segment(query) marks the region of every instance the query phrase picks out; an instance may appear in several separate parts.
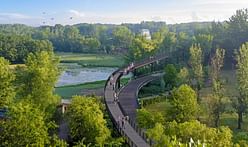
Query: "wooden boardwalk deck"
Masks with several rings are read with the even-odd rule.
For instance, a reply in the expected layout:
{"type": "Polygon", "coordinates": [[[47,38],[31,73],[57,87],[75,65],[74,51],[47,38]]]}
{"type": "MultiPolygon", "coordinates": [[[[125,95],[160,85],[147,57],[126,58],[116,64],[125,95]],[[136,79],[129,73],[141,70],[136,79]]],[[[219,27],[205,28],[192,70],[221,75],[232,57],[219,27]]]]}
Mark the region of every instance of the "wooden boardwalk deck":
{"type": "Polygon", "coordinates": [[[138,109],[138,100],[137,102],[138,93],[139,89],[151,81],[158,79],[162,76],[160,75],[150,75],[132,81],[119,92],[119,101],[121,109],[126,113],[124,114],[130,117],[130,119],[135,120],[136,118],[136,109],[138,109]]]}
{"type": "MultiPolygon", "coordinates": [[[[120,126],[119,117],[123,117],[127,114],[130,118],[130,120],[134,120],[136,112],[136,108],[138,108],[137,97],[137,93],[140,88],[145,84],[149,82],[158,78],[157,76],[152,76],[152,75],[140,78],[130,82],[127,86],[123,88],[120,92],[119,98],[120,102],[119,104],[116,104],[112,101],[114,101],[114,94],[117,89],[113,89],[113,82],[116,86],[118,81],[118,80],[123,74],[124,69],[119,69],[112,74],[107,81],[105,86],[104,93],[105,102],[112,121],[116,127],[126,139],[127,143],[131,146],[138,147],[147,147],[151,146],[148,143],[147,138],[146,140],[142,131],[138,131],[137,126],[132,123],[126,123],[125,128],[120,130],[119,127],[120,126]]],[[[166,56],[161,56],[143,61],[144,62],[135,63],[134,66],[130,71],[152,63],[166,58],[166,56]]]]}

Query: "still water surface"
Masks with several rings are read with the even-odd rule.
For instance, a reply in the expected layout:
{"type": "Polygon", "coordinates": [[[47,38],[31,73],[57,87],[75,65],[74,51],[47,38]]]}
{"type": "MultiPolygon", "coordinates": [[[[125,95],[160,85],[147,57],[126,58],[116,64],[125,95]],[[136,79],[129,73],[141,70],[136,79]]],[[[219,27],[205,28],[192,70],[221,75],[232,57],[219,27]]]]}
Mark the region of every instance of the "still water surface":
{"type": "Polygon", "coordinates": [[[63,70],[56,85],[56,87],[68,85],[82,84],[83,83],[92,82],[102,80],[106,80],[111,73],[117,69],[118,68],[103,67],[85,68],[75,63],[61,63],[60,66],[63,70]]]}

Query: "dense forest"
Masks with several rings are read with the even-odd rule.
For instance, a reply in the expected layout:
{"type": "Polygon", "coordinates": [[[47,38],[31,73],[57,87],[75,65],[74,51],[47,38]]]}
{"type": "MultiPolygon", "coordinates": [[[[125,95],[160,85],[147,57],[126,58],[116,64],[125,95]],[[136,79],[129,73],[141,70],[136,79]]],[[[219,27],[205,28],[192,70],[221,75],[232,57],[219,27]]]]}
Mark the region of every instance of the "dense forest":
{"type": "Polygon", "coordinates": [[[248,28],[247,19],[247,10],[240,10],[227,21],[223,22],[197,22],[182,24],[167,25],[165,22],[142,22],[139,24],[123,24],[119,25],[103,24],[78,24],[70,26],[63,26],[59,24],[54,26],[49,26],[31,27],[19,24],[9,25],[0,25],[0,55],[13,62],[23,62],[23,61],[29,52],[34,52],[37,50],[41,50],[42,46],[53,46],[54,51],[87,53],[123,54],[128,56],[131,60],[138,59],[140,55],[138,54],[145,54],[142,52],[152,52],[156,48],[164,52],[172,53],[176,57],[178,61],[185,62],[189,58],[188,49],[193,43],[200,44],[203,49],[205,59],[204,60],[205,64],[209,63],[209,58],[217,47],[226,49],[226,56],[225,60],[226,66],[230,67],[233,60],[234,50],[239,48],[241,44],[247,41],[248,28]],[[141,34],[142,29],[149,29],[152,40],[143,40],[141,34]],[[144,48],[141,50],[137,50],[137,46],[144,48]]]}
{"type": "MultiPolygon", "coordinates": [[[[144,129],[148,138],[153,139],[153,146],[187,146],[190,139],[198,140],[198,145],[203,145],[220,147],[227,146],[244,147],[248,145],[248,139],[247,128],[244,128],[247,116],[248,102],[248,9],[240,9],[225,22],[197,22],[169,25],[164,22],[142,22],[138,24],[123,24],[119,25],[107,24],[78,24],[70,26],[61,25],[32,27],[19,24],[7,25],[0,25],[0,110],[7,113],[5,119],[0,121],[0,146],[94,146],[126,146],[124,138],[120,136],[114,128],[107,113],[102,98],[91,96],[74,96],[66,114],[62,115],[57,107],[60,103],[61,98],[53,92],[60,73],[58,66],[59,60],[53,52],[67,52],[121,55],[127,63],[153,57],[160,54],[169,55],[165,66],[159,67],[165,74],[154,91],[160,88],[164,89],[156,94],[168,107],[164,115],[159,112],[152,113],[145,109],[142,102],[142,109],[137,110],[137,118],[138,126],[144,129]],[[69,124],[70,140],[66,142],[58,138],[57,131],[62,117],[69,124]],[[236,124],[234,129],[221,125],[221,116],[225,113],[235,113],[236,124]],[[231,83],[222,77],[223,69],[232,70],[232,74],[236,73],[236,84],[231,83]],[[238,94],[226,95],[227,85],[233,84],[238,94]],[[24,63],[24,66],[18,66],[13,69],[8,66],[15,63],[24,63]],[[142,33],[143,29],[150,30],[151,39],[142,33]],[[201,92],[207,89],[207,97],[201,92]]],[[[134,71],[134,77],[152,72],[152,68],[146,67],[134,71]]],[[[155,104],[156,98],[148,101],[155,104]]]]}

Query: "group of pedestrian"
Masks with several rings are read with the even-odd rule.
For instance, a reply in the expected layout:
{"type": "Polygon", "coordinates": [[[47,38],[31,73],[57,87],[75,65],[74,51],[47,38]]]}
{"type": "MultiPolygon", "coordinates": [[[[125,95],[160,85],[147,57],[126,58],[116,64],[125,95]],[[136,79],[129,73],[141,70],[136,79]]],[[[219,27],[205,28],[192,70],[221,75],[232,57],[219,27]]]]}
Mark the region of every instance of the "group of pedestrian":
{"type": "Polygon", "coordinates": [[[114,102],[113,100],[114,104],[117,104],[119,101],[117,92],[114,92],[113,98],[114,96],[114,102]]]}
{"type": "Polygon", "coordinates": [[[111,87],[112,84],[112,89],[115,90],[115,85],[116,87],[113,76],[111,75],[110,79],[110,83],[109,83],[111,87]]]}
{"type": "Polygon", "coordinates": [[[124,75],[128,74],[129,71],[134,67],[134,63],[132,62],[128,67],[124,69],[123,73],[124,75]]]}
{"type": "Polygon", "coordinates": [[[118,124],[120,128],[125,129],[126,125],[126,124],[129,120],[129,116],[121,116],[123,117],[119,116],[118,120],[118,124]]]}

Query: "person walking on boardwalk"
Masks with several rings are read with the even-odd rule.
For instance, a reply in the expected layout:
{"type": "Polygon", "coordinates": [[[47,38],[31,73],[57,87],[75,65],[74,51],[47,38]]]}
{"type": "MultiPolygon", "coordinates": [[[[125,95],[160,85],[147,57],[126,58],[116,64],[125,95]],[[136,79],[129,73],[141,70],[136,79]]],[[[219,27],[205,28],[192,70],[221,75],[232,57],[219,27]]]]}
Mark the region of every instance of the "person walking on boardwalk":
{"type": "Polygon", "coordinates": [[[115,91],[113,96],[114,98],[114,102],[113,100],[114,104],[117,104],[118,100],[118,97],[116,92],[115,91]]]}
{"type": "Polygon", "coordinates": [[[125,117],[123,115],[122,120],[122,128],[125,129],[125,117]]]}
{"type": "Polygon", "coordinates": [[[125,121],[129,122],[129,116],[125,116],[125,121]]]}
{"type": "Polygon", "coordinates": [[[113,80],[113,76],[111,74],[110,81],[110,85],[112,85],[113,80]]]}
{"type": "Polygon", "coordinates": [[[122,120],[121,116],[118,116],[118,128],[121,129],[121,122],[122,120]]]}
{"type": "Polygon", "coordinates": [[[113,81],[112,86],[113,84],[113,90],[115,90],[115,83],[113,81]]]}

